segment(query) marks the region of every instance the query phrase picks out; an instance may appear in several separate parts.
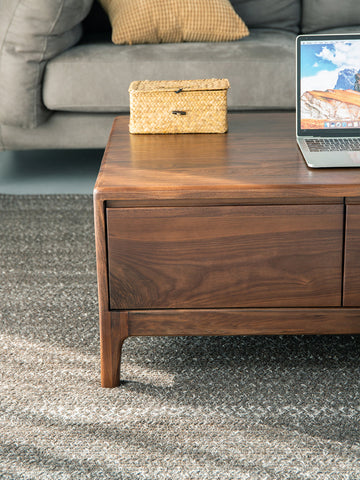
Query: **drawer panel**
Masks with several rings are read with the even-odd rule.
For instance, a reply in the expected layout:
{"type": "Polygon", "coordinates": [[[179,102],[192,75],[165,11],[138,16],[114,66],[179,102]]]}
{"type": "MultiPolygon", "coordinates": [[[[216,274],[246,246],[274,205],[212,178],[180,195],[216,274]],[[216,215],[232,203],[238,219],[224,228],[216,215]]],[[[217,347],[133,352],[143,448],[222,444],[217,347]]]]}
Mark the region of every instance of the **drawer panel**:
{"type": "Polygon", "coordinates": [[[351,204],[346,206],[345,248],[344,269],[344,307],[353,306],[360,307],[360,205],[351,204]]]}
{"type": "Polygon", "coordinates": [[[263,307],[337,306],[341,305],[342,263],[343,205],[275,205],[266,206],[172,207],[138,208],[107,208],[107,217],[109,281],[110,309],[263,307]]]}

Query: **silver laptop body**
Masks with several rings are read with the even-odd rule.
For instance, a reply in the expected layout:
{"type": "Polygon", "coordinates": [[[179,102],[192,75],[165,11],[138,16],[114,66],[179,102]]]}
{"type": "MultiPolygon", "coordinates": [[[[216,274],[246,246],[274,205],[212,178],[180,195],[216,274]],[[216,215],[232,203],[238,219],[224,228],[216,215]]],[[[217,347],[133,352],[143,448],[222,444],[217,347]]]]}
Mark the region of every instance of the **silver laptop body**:
{"type": "Polygon", "coordinates": [[[296,117],[297,143],[308,166],[314,168],[345,167],[360,167],[360,34],[299,35],[296,40],[296,63],[297,67],[296,84],[296,117]]]}

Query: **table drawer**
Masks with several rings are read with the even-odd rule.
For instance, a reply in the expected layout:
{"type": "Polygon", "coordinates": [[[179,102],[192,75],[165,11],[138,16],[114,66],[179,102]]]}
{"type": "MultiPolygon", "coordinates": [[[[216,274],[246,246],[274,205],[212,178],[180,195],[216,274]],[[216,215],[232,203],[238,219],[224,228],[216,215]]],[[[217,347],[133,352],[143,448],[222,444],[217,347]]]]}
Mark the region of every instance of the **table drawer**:
{"type": "Polygon", "coordinates": [[[346,206],[345,248],[344,265],[344,307],[350,307],[360,307],[360,204],[351,204],[346,206]]]}
{"type": "Polygon", "coordinates": [[[125,208],[107,208],[107,229],[110,309],[118,309],[268,307],[341,306],[343,222],[343,206],[339,205],[243,206],[125,208]]]}

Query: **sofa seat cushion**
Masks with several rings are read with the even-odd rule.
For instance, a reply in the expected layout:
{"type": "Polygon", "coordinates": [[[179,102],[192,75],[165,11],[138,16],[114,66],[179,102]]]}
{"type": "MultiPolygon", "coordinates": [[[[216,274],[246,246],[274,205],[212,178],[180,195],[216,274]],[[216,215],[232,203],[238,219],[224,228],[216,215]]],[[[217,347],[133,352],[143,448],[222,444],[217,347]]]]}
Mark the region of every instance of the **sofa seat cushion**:
{"type": "Polygon", "coordinates": [[[65,52],[49,62],[45,70],[43,96],[44,104],[51,110],[94,112],[125,112],[129,110],[129,98],[128,87],[133,80],[164,80],[210,78],[228,78],[231,86],[228,95],[228,104],[230,109],[248,109],[295,108],[295,34],[273,30],[252,30],[250,36],[239,41],[220,43],[182,43],[170,44],[120,46],[109,43],[79,45],[65,52]]]}

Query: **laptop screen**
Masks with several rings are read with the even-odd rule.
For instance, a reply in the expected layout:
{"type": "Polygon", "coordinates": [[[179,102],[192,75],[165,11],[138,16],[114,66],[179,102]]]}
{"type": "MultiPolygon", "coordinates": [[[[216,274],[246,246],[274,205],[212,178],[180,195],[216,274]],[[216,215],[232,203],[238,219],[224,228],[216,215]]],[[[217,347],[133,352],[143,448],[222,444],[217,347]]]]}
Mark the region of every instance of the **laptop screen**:
{"type": "Polygon", "coordinates": [[[314,135],[333,135],[337,132],[341,135],[353,135],[356,129],[360,129],[360,35],[302,35],[297,38],[297,115],[298,133],[314,135]]]}

